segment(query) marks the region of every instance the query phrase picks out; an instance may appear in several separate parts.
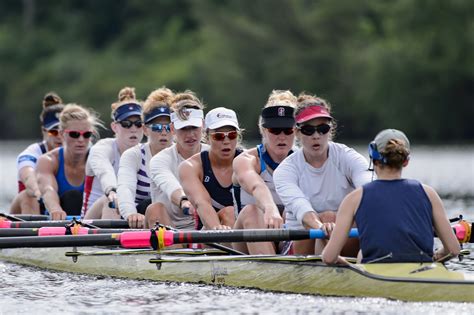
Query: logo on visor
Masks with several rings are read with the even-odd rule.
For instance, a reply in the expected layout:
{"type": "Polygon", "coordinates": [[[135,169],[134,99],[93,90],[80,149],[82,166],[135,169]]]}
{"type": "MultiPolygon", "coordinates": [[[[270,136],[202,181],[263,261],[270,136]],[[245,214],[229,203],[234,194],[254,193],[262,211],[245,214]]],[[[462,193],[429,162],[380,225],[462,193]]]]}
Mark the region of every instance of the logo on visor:
{"type": "Polygon", "coordinates": [[[129,110],[132,111],[134,109],[133,106],[129,106],[129,110]]]}
{"type": "Polygon", "coordinates": [[[215,116],[218,118],[225,118],[232,119],[234,118],[230,115],[225,114],[221,113],[219,113],[215,116]]]}
{"type": "Polygon", "coordinates": [[[278,110],[278,116],[285,116],[285,108],[283,107],[279,107],[278,110]]]}
{"type": "Polygon", "coordinates": [[[165,108],[163,107],[161,107],[160,110],[160,112],[165,112],[165,108]]]}

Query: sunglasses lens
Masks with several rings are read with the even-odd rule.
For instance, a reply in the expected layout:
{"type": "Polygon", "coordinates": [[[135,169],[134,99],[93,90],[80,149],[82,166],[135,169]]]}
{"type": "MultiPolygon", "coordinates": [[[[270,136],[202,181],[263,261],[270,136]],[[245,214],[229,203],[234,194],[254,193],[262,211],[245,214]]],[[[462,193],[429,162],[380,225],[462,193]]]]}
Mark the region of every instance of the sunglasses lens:
{"type": "Polygon", "coordinates": [[[326,124],[321,124],[316,127],[316,131],[321,134],[325,134],[329,132],[330,128],[331,128],[330,125],[326,124]]]}
{"type": "Polygon", "coordinates": [[[227,137],[231,140],[233,140],[237,138],[238,134],[238,132],[236,131],[232,131],[227,133],[227,137]]]}
{"type": "Polygon", "coordinates": [[[162,132],[163,130],[163,129],[167,131],[165,132],[170,132],[170,125],[168,124],[154,124],[150,125],[150,127],[153,132],[162,132]]]}
{"type": "Polygon", "coordinates": [[[268,128],[269,132],[275,135],[278,135],[282,133],[282,132],[286,135],[290,135],[294,133],[294,132],[293,128],[268,128]]]}
{"type": "Polygon", "coordinates": [[[124,121],[119,121],[120,125],[124,128],[128,128],[127,129],[131,127],[132,126],[132,122],[127,120],[122,120],[124,121]]]}
{"type": "Polygon", "coordinates": [[[135,121],[134,123],[137,128],[141,128],[143,126],[143,122],[141,121],[135,121]]]}
{"type": "Polygon", "coordinates": [[[57,129],[50,129],[52,130],[48,130],[48,132],[47,132],[49,136],[54,136],[54,137],[58,136],[59,132],[59,130],[57,129]]]}
{"type": "Polygon", "coordinates": [[[218,141],[223,141],[225,138],[225,133],[219,132],[215,132],[217,133],[212,133],[212,136],[213,140],[218,141]]]}
{"type": "Polygon", "coordinates": [[[86,131],[88,132],[85,132],[82,134],[85,139],[87,139],[91,137],[92,136],[92,132],[90,131],[86,131]]]}
{"type": "Polygon", "coordinates": [[[327,124],[323,124],[316,126],[308,125],[304,125],[300,127],[300,129],[301,133],[307,136],[311,136],[316,132],[317,132],[322,135],[328,133],[331,127],[327,124]]]}
{"type": "Polygon", "coordinates": [[[76,139],[80,137],[80,132],[75,131],[71,131],[70,133],[69,131],[69,136],[72,138],[76,139]]]}

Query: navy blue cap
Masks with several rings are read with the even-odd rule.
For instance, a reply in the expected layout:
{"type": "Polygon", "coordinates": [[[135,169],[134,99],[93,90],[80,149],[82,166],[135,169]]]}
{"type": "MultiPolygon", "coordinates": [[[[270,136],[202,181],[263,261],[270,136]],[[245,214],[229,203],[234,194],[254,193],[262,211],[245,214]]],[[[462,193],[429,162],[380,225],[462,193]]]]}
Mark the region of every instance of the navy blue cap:
{"type": "Polygon", "coordinates": [[[170,117],[170,111],[169,107],[165,106],[160,106],[153,109],[149,112],[144,115],[144,120],[145,124],[147,124],[151,122],[154,119],[158,117],[165,116],[170,117]]]}
{"type": "Polygon", "coordinates": [[[262,121],[262,126],[265,128],[291,128],[295,126],[294,108],[289,106],[283,105],[278,105],[274,106],[264,107],[261,113],[262,121]]]}
{"type": "Polygon", "coordinates": [[[113,114],[114,120],[117,121],[121,121],[131,116],[141,116],[142,112],[142,106],[136,103],[127,103],[121,105],[117,108],[113,114]]]}
{"type": "Polygon", "coordinates": [[[43,128],[47,130],[50,130],[57,127],[60,123],[59,119],[60,113],[59,111],[49,111],[48,113],[47,111],[43,117],[43,128]]]}

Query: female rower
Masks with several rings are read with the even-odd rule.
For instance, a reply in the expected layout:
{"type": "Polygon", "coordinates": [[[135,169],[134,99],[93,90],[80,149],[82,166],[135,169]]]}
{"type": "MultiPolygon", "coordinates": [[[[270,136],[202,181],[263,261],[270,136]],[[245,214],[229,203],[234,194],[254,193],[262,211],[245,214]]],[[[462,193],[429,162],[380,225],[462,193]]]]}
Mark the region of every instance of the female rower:
{"type": "Polygon", "coordinates": [[[152,158],[150,162],[150,176],[152,179],[152,204],[146,209],[146,223],[149,227],[153,227],[157,222],[175,227],[179,229],[190,229],[194,228],[194,221],[192,216],[193,210],[191,204],[185,195],[178,177],[178,167],[180,163],[197,153],[210,147],[206,144],[201,143],[203,122],[203,105],[193,92],[189,91],[183,93],[179,93],[173,98],[171,106],[172,111],[171,116],[171,129],[172,133],[175,137],[175,143],[170,147],[163,150],[152,158]]]}
{"type": "MultiPolygon", "coordinates": [[[[285,207],[286,215],[286,223],[289,228],[308,228],[317,229],[321,228],[329,235],[333,229],[337,210],[342,199],[350,192],[371,180],[371,175],[368,169],[368,163],[366,159],[354,150],[342,144],[333,142],[332,139],[336,129],[335,121],[330,113],[330,105],[323,98],[303,94],[298,97],[298,104],[295,114],[297,130],[297,137],[301,143],[302,147],[283,161],[274,173],[274,182],[278,193],[285,207]]],[[[295,254],[320,254],[326,242],[322,240],[305,240],[293,242],[293,247],[295,254]]],[[[348,244],[347,255],[356,255],[358,250],[357,240],[352,240],[353,244],[348,244]]]]}
{"type": "Polygon", "coordinates": [[[29,145],[24,151],[20,153],[17,159],[18,181],[19,190],[17,195],[11,204],[10,213],[15,214],[40,214],[41,193],[39,188],[35,171],[39,156],[62,145],[62,139],[59,135],[59,115],[63,109],[62,100],[58,95],[53,92],[48,92],[43,99],[43,109],[40,115],[40,119],[42,126],[42,135],[43,141],[29,145]]]}
{"type": "MultiPolygon", "coordinates": [[[[276,192],[273,180],[273,173],[278,166],[292,151],[295,136],[294,132],[295,122],[294,115],[297,99],[290,91],[273,91],[261,113],[259,124],[259,129],[262,136],[262,143],[255,148],[247,150],[237,157],[233,161],[234,177],[234,199],[239,213],[234,228],[243,229],[281,228],[283,223],[283,213],[284,207],[276,192]]],[[[255,243],[234,243],[233,247],[242,252],[253,254],[275,254],[277,249],[274,242],[263,242],[255,243]]]]}
{"type": "Polygon", "coordinates": [[[38,181],[44,203],[53,220],[59,220],[63,219],[68,215],[79,215],[81,211],[84,186],[86,160],[89,148],[90,140],[93,134],[98,134],[96,128],[101,125],[95,114],[79,105],[73,104],[68,104],[64,108],[59,117],[60,123],[59,132],[63,139],[63,146],[55,149],[41,156],[38,161],[37,170],[38,181]]]}
{"type": "Polygon", "coordinates": [[[380,132],[369,146],[369,155],[374,165],[374,169],[378,179],[359,188],[347,195],[341,203],[337,216],[337,223],[329,241],[323,253],[323,261],[329,264],[340,263],[347,263],[345,259],[339,256],[342,247],[346,241],[349,230],[355,221],[358,228],[361,247],[362,263],[377,262],[389,263],[394,262],[430,262],[438,260],[444,260],[459,255],[460,247],[446,216],[442,201],[434,189],[415,180],[402,178],[402,169],[409,163],[410,144],[408,139],[403,132],[393,129],[387,129],[380,132]],[[443,244],[442,248],[433,253],[433,229],[443,244]]]}
{"type": "Polygon", "coordinates": [[[144,103],[143,110],[143,120],[145,124],[144,132],[148,139],[147,143],[137,145],[125,151],[120,158],[120,165],[118,173],[118,182],[117,193],[119,209],[121,216],[127,220],[131,228],[141,228],[145,226],[145,212],[151,201],[150,189],[151,181],[149,177],[149,163],[152,157],[164,149],[171,145],[172,138],[170,126],[170,106],[171,100],[174,95],[170,89],[163,87],[152,92],[144,103]]]}
{"type": "Polygon", "coordinates": [[[126,87],[119,92],[118,98],[118,102],[111,105],[112,110],[111,114],[113,121],[111,124],[111,128],[115,134],[115,138],[109,138],[103,139],[98,142],[91,148],[86,167],[86,178],[82,216],[88,219],[117,219],[121,217],[116,208],[118,203],[116,194],[117,184],[117,175],[120,162],[120,157],[124,151],[140,143],[143,137],[142,106],[136,99],[134,88],[126,87]]]}
{"type": "Polygon", "coordinates": [[[232,165],[234,158],[242,151],[236,149],[240,131],[235,111],[220,106],[208,112],[205,119],[206,133],[210,146],[209,150],[196,154],[181,164],[179,168],[179,175],[184,191],[197,212],[196,221],[196,229],[201,229],[204,225],[204,229],[231,229],[235,222],[235,217],[232,194],[232,165]]]}

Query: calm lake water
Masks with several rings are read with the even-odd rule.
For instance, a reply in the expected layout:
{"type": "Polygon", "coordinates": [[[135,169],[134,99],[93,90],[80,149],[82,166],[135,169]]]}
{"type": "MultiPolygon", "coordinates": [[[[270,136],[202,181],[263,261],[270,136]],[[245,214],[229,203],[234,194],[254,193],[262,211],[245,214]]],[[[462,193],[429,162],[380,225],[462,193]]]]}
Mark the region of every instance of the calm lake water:
{"type": "MultiPolygon", "coordinates": [[[[99,277],[47,271],[6,263],[0,261],[0,314],[32,313],[37,314],[60,313],[86,314],[99,313],[110,314],[129,313],[152,314],[156,313],[215,314],[229,313],[262,314],[282,313],[303,314],[313,313],[332,314],[362,314],[367,313],[390,314],[472,314],[474,303],[412,303],[373,298],[345,298],[323,297],[293,294],[282,294],[240,289],[220,288],[202,285],[172,284],[99,277]]],[[[449,216],[464,215],[467,219],[474,220],[474,146],[457,147],[453,146],[433,147],[413,146],[410,164],[403,176],[418,179],[434,187],[442,196],[449,216]]],[[[16,155],[30,143],[0,142],[0,211],[6,210],[17,189],[15,163],[16,155]]],[[[474,255],[472,254],[461,263],[454,261],[448,266],[452,269],[457,269],[474,274],[474,255]]],[[[366,147],[355,146],[366,157],[366,147]]]]}

